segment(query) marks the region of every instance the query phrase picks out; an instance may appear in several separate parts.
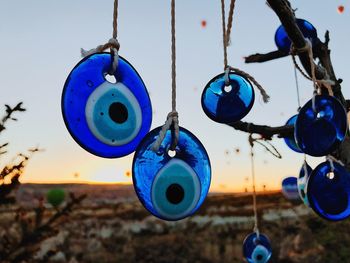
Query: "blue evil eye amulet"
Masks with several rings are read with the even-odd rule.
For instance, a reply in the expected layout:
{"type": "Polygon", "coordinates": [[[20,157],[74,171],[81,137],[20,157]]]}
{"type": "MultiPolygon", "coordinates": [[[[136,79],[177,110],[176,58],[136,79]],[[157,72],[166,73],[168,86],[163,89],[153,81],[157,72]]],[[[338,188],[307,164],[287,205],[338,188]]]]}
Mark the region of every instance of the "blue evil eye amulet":
{"type": "Polygon", "coordinates": [[[171,221],[179,220],[193,214],[200,207],[208,193],[211,179],[211,168],[209,158],[205,149],[201,143],[194,135],[184,128],[180,127],[179,132],[179,139],[173,156],[170,151],[170,147],[173,138],[171,130],[168,130],[158,152],[153,152],[152,147],[157,138],[162,127],[158,127],[150,132],[142,141],[135,152],[133,163],[132,172],[134,187],[138,197],[145,208],[156,217],[166,220],[171,221]]]}
{"type": "Polygon", "coordinates": [[[129,154],[135,150],[137,146],[150,129],[152,118],[152,111],[150,99],[145,86],[141,78],[137,72],[128,61],[121,57],[118,60],[118,66],[114,76],[117,82],[113,84],[105,79],[111,67],[112,57],[110,53],[97,53],[86,57],[76,65],[69,75],[65,83],[61,100],[63,117],[67,128],[71,135],[78,144],[89,152],[100,157],[111,158],[121,157],[129,154]]]}
{"type": "MultiPolygon", "coordinates": [[[[289,137],[285,137],[284,140],[288,147],[292,150],[299,153],[303,153],[302,152],[298,146],[295,140],[294,135],[293,135],[289,137]]],[[[292,125],[294,126],[298,115],[294,115],[294,116],[287,120],[286,125],[292,125]]]]}
{"type": "Polygon", "coordinates": [[[202,108],[207,116],[214,121],[220,123],[232,123],[240,120],[247,115],[253,106],[255,97],[254,90],[251,83],[244,77],[231,71],[228,76],[229,81],[229,85],[225,86],[225,73],[220,74],[213,78],[206,86],[203,91],[201,99],[202,108]]]}
{"type": "Polygon", "coordinates": [[[295,137],[298,147],[305,153],[312,156],[319,157],[327,155],[333,152],[341,143],[344,140],[348,126],[347,115],[345,109],[338,99],[327,95],[317,95],[315,98],[315,109],[313,109],[312,100],[308,101],[301,109],[296,120],[295,125],[294,137],[295,137]]]}
{"type": "Polygon", "coordinates": [[[270,242],[268,238],[264,235],[260,233],[258,237],[256,233],[252,233],[246,237],[243,243],[243,254],[248,263],[267,263],[272,255],[270,242]]]}
{"type": "MultiPolygon", "coordinates": [[[[280,25],[276,31],[275,36],[275,42],[278,49],[286,53],[289,53],[291,48],[291,42],[287,34],[283,25],[280,25]]],[[[304,37],[309,39],[312,43],[314,45],[317,39],[317,31],[315,27],[309,22],[305,20],[301,19],[296,19],[296,22],[298,26],[304,37]]]]}
{"type": "Polygon", "coordinates": [[[318,165],[313,171],[308,179],[307,188],[307,197],[311,208],[321,217],[330,221],[337,221],[345,219],[350,216],[350,173],[341,165],[333,161],[334,171],[330,162],[326,161],[318,165]]]}
{"type": "Polygon", "coordinates": [[[309,207],[309,202],[307,196],[307,186],[308,180],[312,172],[312,168],[305,162],[304,162],[300,170],[297,182],[299,195],[301,199],[307,207],[308,205],[309,207]]]}

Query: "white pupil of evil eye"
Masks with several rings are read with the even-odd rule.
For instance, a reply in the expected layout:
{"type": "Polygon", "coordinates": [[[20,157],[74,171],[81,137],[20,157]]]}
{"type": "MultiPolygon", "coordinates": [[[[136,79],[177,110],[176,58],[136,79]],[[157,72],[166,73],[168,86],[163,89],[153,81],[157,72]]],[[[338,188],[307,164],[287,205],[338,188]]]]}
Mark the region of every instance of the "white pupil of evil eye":
{"type": "Polygon", "coordinates": [[[266,263],[267,261],[269,252],[268,251],[264,246],[260,245],[257,245],[253,251],[252,255],[252,259],[254,263],[266,263]]]}
{"type": "Polygon", "coordinates": [[[161,169],[159,171],[153,180],[151,192],[153,205],[157,213],[163,218],[170,220],[178,220],[190,215],[193,210],[196,206],[199,200],[201,191],[201,184],[197,175],[193,169],[185,162],[179,159],[173,158],[161,169]]]}
{"type": "Polygon", "coordinates": [[[88,126],[93,135],[100,141],[108,145],[117,146],[126,144],[133,140],[137,135],[141,127],[142,119],[142,114],[140,106],[137,100],[131,91],[122,83],[111,83],[106,81],[96,88],[89,97],[85,109],[85,115],[88,126]]]}

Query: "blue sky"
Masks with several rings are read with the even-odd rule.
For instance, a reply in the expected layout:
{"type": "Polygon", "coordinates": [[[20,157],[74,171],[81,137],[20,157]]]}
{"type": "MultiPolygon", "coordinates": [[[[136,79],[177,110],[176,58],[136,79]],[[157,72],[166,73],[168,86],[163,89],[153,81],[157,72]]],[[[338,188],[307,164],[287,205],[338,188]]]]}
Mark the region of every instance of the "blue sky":
{"type": "MultiPolygon", "coordinates": [[[[31,160],[23,179],[27,182],[88,181],[131,182],[130,178],[125,177],[125,172],[131,170],[132,154],[125,158],[110,160],[97,157],[86,152],[75,143],[66,129],[61,115],[60,102],[63,85],[68,74],[80,59],[80,48],[90,49],[105,42],[111,37],[113,0],[94,1],[90,0],[61,1],[35,0],[0,0],[0,76],[1,90],[0,105],[23,101],[28,111],[18,116],[20,121],[11,123],[1,137],[2,142],[10,141],[9,156],[0,160],[3,164],[17,153],[38,144],[47,150],[31,160]],[[79,178],[74,177],[75,172],[80,174],[79,178]]],[[[177,65],[178,109],[181,125],[193,132],[204,144],[211,159],[213,172],[212,191],[223,191],[242,190],[250,173],[249,148],[246,134],[209,120],[201,109],[200,98],[202,89],[211,78],[222,72],[223,64],[220,1],[196,0],[189,1],[177,0],[177,65]],[[207,20],[206,28],[201,27],[201,20],[207,20]],[[241,150],[239,155],[233,151],[237,146],[241,150]],[[225,155],[227,149],[231,154],[225,155]]],[[[296,112],[297,106],[294,76],[291,58],[286,58],[262,64],[244,64],[243,57],[255,53],[275,50],[274,33],[280,23],[277,17],[263,1],[237,0],[232,33],[232,44],[229,48],[229,63],[250,73],[262,84],[271,96],[271,102],[265,105],[258,94],[253,109],[244,120],[271,125],[281,125],[296,112]]],[[[170,1],[153,0],[149,1],[119,0],[119,41],[121,45],[120,54],[132,63],[141,75],[150,93],[154,112],[152,127],[162,126],[170,107],[170,1]]],[[[311,22],[317,29],[321,40],[328,28],[331,33],[330,45],[334,67],[338,77],[344,79],[343,86],[344,95],[349,99],[349,58],[347,49],[350,32],[350,20],[346,2],[336,1],[292,1],[292,6],[298,8],[297,16],[311,22]],[[341,15],[336,12],[339,4],[345,5],[345,11],[341,15]]],[[[256,150],[256,164],[258,187],[265,183],[268,188],[277,188],[284,177],[297,174],[301,165],[303,156],[290,151],[282,140],[276,138],[273,142],[283,155],[283,160],[275,159],[257,145],[256,150]]],[[[312,83],[299,77],[302,102],[306,102],[312,95],[312,83]]],[[[314,166],[323,159],[311,158],[311,162],[314,166]]]]}

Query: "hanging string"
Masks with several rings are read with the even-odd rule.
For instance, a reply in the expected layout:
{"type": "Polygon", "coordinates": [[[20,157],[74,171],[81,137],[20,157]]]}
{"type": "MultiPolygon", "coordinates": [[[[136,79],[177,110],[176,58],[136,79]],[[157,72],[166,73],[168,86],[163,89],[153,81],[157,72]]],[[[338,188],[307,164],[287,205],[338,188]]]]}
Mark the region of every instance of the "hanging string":
{"type": "Polygon", "coordinates": [[[312,106],[315,113],[316,111],[315,98],[319,93],[319,87],[323,86],[327,88],[329,95],[331,96],[335,95],[333,93],[332,87],[335,83],[329,77],[328,73],[326,71],[325,77],[324,79],[318,80],[316,77],[316,66],[313,59],[313,55],[312,44],[311,42],[307,37],[304,48],[295,48],[293,44],[291,46],[291,51],[293,62],[296,68],[300,71],[302,75],[313,82],[314,89],[312,101],[312,106]],[[311,78],[306,75],[306,74],[301,68],[296,61],[295,56],[297,53],[307,52],[309,58],[311,70],[311,78]]]}
{"type": "Polygon", "coordinates": [[[114,2],[113,19],[113,38],[116,39],[117,39],[118,31],[118,3],[120,1],[116,0],[114,2]]]}
{"type": "Polygon", "coordinates": [[[118,0],[114,0],[113,21],[113,30],[112,37],[107,43],[100,45],[95,48],[89,50],[85,50],[81,48],[81,56],[84,57],[110,49],[110,51],[112,58],[112,65],[109,72],[108,73],[113,76],[117,69],[118,65],[118,60],[119,58],[118,53],[120,46],[120,45],[117,39],[117,35],[118,31],[117,32],[118,25],[117,21],[118,17],[118,0]]]}
{"type": "Polygon", "coordinates": [[[230,71],[232,71],[236,72],[241,75],[250,80],[258,89],[259,90],[264,102],[266,103],[269,101],[270,97],[262,86],[256,81],[254,77],[240,69],[232,67],[228,65],[227,51],[227,47],[229,44],[230,35],[232,30],[233,17],[235,4],[235,0],[231,0],[229,15],[228,20],[228,26],[226,31],[225,5],[225,0],[221,0],[221,5],[222,23],[223,45],[224,61],[225,81],[225,85],[228,86],[230,85],[229,75],[230,71]]]}
{"type": "Polygon", "coordinates": [[[235,0],[231,0],[229,12],[228,21],[227,29],[226,34],[226,44],[228,47],[231,43],[231,38],[230,38],[232,26],[233,21],[233,17],[235,5],[235,0]]]}
{"type": "Polygon", "coordinates": [[[255,172],[254,157],[254,153],[253,148],[255,139],[253,139],[252,134],[249,137],[249,142],[251,149],[250,156],[251,154],[251,169],[252,179],[253,197],[253,202],[254,220],[254,226],[253,230],[256,234],[258,239],[259,239],[259,233],[260,235],[258,224],[258,216],[256,196],[256,189],[255,172]]]}
{"type": "Polygon", "coordinates": [[[301,106],[300,94],[299,89],[299,83],[297,74],[297,70],[295,66],[293,67],[294,71],[295,83],[296,87],[297,99],[298,107],[298,111],[300,110],[301,106]]]}
{"type": "MultiPolygon", "coordinates": [[[[224,71],[225,71],[228,65],[227,52],[227,44],[226,33],[226,29],[225,8],[225,0],[221,0],[221,5],[222,23],[222,28],[223,40],[223,44],[224,62],[224,71]]],[[[229,31],[231,31],[230,29],[229,31]]]]}
{"type": "Polygon", "coordinates": [[[156,140],[152,146],[152,151],[157,152],[160,146],[164,139],[167,131],[172,127],[172,132],[174,133],[172,137],[172,143],[170,147],[171,150],[175,150],[178,142],[179,134],[179,128],[178,113],[176,110],[176,42],[175,19],[175,0],[171,0],[171,48],[172,70],[172,111],[167,115],[167,119],[160,132],[156,140]]]}
{"type": "Polygon", "coordinates": [[[265,148],[265,150],[266,150],[274,156],[279,159],[282,159],[282,155],[279,152],[274,145],[271,144],[268,140],[260,139],[254,139],[254,143],[255,142],[259,144],[265,148]],[[267,145],[263,144],[266,143],[267,145]]]}
{"type": "Polygon", "coordinates": [[[327,155],[326,157],[326,161],[328,161],[329,162],[331,167],[331,171],[334,172],[334,162],[335,162],[341,165],[342,166],[344,166],[344,163],[341,161],[330,155],[327,155]]]}

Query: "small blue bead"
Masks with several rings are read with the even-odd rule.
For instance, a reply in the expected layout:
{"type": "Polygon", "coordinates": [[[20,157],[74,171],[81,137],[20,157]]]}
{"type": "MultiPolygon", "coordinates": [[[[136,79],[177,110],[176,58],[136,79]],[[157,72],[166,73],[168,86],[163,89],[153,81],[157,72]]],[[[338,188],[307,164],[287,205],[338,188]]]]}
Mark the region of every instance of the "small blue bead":
{"type": "Polygon", "coordinates": [[[242,76],[236,73],[229,73],[230,86],[225,87],[225,74],[223,73],[215,77],[208,83],[203,91],[201,101],[203,110],[209,118],[216,122],[223,123],[231,123],[239,121],[249,113],[254,103],[254,90],[250,82],[242,76]]]}
{"type": "Polygon", "coordinates": [[[334,161],[334,169],[333,174],[330,163],[328,161],[320,164],[312,172],[307,184],[307,195],[310,206],[315,212],[323,218],[332,221],[337,221],[345,219],[350,216],[350,175],[344,167],[334,161]]]}

